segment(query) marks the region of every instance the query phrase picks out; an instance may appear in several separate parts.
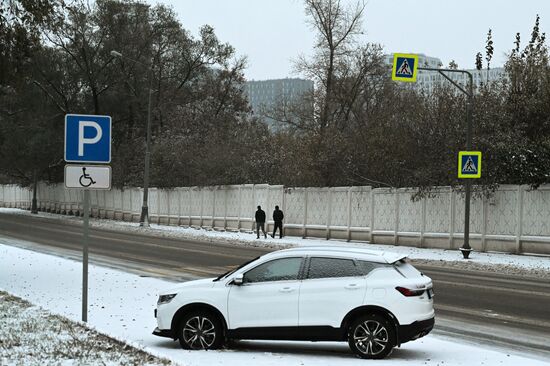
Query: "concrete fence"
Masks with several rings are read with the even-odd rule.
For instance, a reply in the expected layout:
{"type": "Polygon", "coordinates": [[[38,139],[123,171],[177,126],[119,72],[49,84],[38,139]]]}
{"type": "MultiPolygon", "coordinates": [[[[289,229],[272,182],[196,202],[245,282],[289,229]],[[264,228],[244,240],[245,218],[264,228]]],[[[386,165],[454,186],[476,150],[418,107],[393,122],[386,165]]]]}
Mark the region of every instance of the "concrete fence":
{"type": "MultiPolygon", "coordinates": [[[[252,231],[256,206],[261,204],[270,219],[274,205],[279,205],[285,214],[285,235],[367,241],[385,244],[454,249],[463,244],[464,197],[449,187],[437,187],[429,197],[416,201],[411,200],[415,189],[396,189],[363,187],[293,188],[263,184],[207,187],[191,187],[167,189],[150,189],[149,213],[153,223],[207,228],[217,230],[252,231]]],[[[525,186],[502,185],[491,198],[473,199],[471,209],[471,244],[474,250],[550,254],[550,185],[532,191],[525,186]]],[[[141,209],[142,189],[138,188],[91,192],[91,215],[96,217],[138,222],[141,209]]],[[[64,214],[79,215],[81,211],[82,191],[66,189],[62,184],[52,185],[40,184],[37,195],[39,210],[64,214]]],[[[0,186],[0,207],[30,208],[32,195],[29,189],[10,185],[0,186]]],[[[272,230],[273,222],[269,219],[267,229],[272,230]]]]}

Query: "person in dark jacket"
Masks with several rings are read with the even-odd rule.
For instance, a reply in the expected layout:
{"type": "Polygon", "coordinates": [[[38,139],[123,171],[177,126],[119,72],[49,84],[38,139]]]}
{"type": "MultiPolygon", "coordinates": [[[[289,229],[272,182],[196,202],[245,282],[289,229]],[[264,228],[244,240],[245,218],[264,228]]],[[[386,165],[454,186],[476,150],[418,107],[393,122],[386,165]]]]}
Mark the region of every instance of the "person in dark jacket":
{"type": "Polygon", "coordinates": [[[275,210],[273,211],[274,229],[272,236],[274,239],[277,229],[279,229],[280,238],[284,237],[283,236],[283,220],[284,216],[283,212],[279,209],[279,206],[275,206],[275,210]]]}
{"type": "Polygon", "coordinates": [[[257,239],[259,239],[260,231],[260,227],[264,235],[264,238],[267,238],[265,227],[266,214],[264,213],[266,212],[261,209],[261,206],[257,206],[257,210],[255,214],[256,228],[257,235],[257,239]]]}

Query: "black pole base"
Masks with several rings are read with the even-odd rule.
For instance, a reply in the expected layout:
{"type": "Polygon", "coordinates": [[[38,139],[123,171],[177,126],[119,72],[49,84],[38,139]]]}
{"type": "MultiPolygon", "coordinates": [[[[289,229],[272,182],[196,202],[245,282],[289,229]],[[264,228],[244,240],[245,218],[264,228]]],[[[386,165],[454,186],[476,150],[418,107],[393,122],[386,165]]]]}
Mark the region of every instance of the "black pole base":
{"type": "Polygon", "coordinates": [[[149,227],[149,221],[148,210],[148,206],[142,206],[142,209],[140,219],[140,223],[139,223],[141,227],[149,227]]]}
{"type": "Polygon", "coordinates": [[[469,256],[472,250],[471,248],[462,248],[462,247],[458,249],[462,252],[462,254],[464,259],[469,259],[469,256]]]}

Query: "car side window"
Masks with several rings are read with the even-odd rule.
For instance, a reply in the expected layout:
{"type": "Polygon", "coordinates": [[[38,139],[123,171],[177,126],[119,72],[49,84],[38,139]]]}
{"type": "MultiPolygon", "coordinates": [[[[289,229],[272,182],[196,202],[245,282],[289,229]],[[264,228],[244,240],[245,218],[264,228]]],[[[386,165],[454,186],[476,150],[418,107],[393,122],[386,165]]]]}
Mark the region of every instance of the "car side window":
{"type": "Polygon", "coordinates": [[[310,260],[309,269],[307,279],[328,278],[345,277],[362,276],[361,272],[352,259],[347,259],[333,258],[313,257],[310,260]]]}
{"type": "Polygon", "coordinates": [[[298,280],[302,259],[301,257],[296,257],[294,258],[286,258],[276,259],[262,264],[252,269],[244,274],[243,283],[253,283],[275,281],[298,280]]]}

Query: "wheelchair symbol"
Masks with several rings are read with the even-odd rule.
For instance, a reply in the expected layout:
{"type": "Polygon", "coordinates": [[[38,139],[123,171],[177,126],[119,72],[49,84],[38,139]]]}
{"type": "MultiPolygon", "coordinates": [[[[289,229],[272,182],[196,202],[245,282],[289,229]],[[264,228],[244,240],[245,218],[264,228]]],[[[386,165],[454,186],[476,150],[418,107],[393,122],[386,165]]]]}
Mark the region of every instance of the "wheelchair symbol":
{"type": "Polygon", "coordinates": [[[80,176],[79,181],[80,185],[83,187],[88,187],[97,182],[93,180],[89,174],[86,174],[86,168],[84,167],[82,167],[83,174],[80,176]],[[85,185],[84,181],[85,183],[87,179],[87,183],[85,185]]]}

